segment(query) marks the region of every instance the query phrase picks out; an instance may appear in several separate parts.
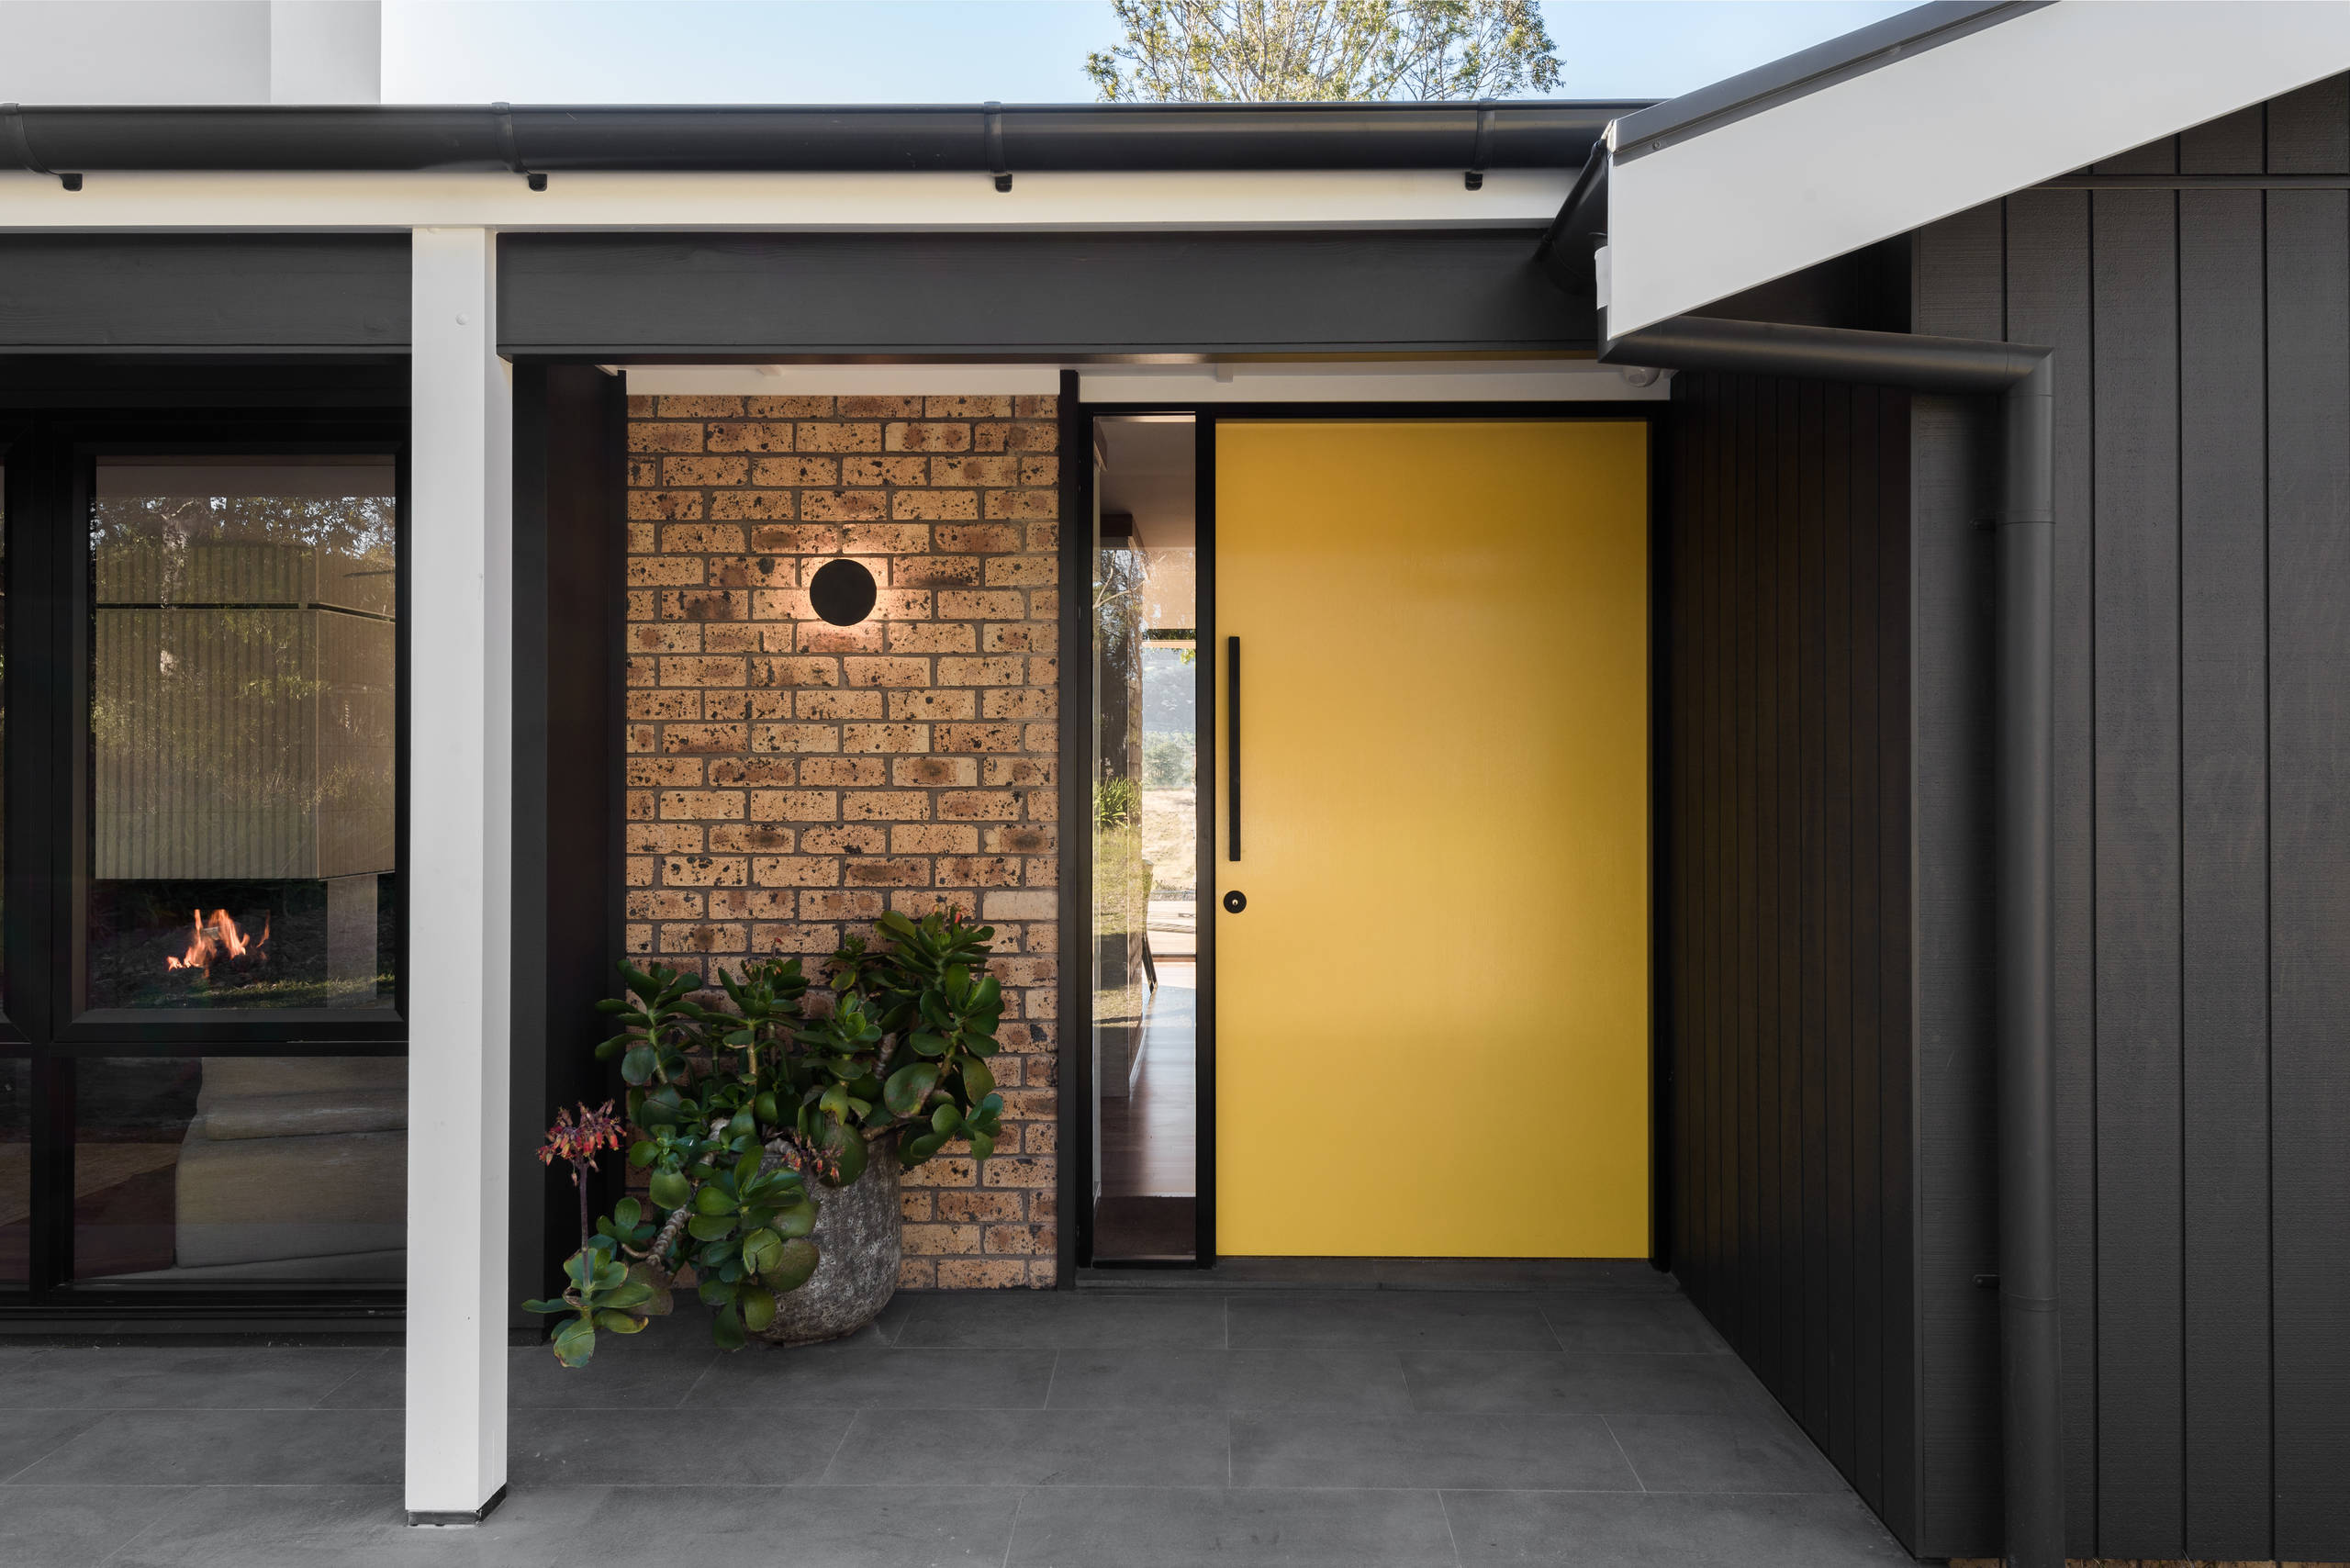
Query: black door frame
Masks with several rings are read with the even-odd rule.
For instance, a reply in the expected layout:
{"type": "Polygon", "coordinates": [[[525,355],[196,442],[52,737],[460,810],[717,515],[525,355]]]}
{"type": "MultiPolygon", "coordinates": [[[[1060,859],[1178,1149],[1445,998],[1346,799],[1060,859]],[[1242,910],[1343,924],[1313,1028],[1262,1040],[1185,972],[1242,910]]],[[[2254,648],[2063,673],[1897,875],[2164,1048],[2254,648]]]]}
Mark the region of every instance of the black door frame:
{"type": "MultiPolygon", "coordinates": [[[[1187,415],[1196,420],[1197,645],[1212,655],[1197,663],[1196,712],[1214,714],[1215,663],[1214,434],[1219,420],[1639,420],[1648,427],[1647,554],[1649,605],[1651,1263],[1661,1271],[1671,1267],[1671,1024],[1662,956],[1667,930],[1663,786],[1670,772],[1664,748],[1670,727],[1660,722],[1664,633],[1657,530],[1667,503],[1671,404],[1658,400],[1371,402],[1080,402],[1077,372],[1062,377],[1061,692],[1059,1082],[1060,1086],[1060,1287],[1075,1288],[1079,1268],[1207,1270],[1215,1266],[1215,1034],[1214,974],[1217,812],[1213,790],[1198,793],[1198,941],[1196,1254],[1192,1261],[1095,1262],[1092,1250],[1091,915],[1091,724],[1094,700],[1090,596],[1081,591],[1092,582],[1092,424],[1095,418],[1154,414],[1187,415]]],[[[1203,722],[1197,730],[1195,778],[1213,778],[1216,758],[1214,725],[1203,722]]]]}

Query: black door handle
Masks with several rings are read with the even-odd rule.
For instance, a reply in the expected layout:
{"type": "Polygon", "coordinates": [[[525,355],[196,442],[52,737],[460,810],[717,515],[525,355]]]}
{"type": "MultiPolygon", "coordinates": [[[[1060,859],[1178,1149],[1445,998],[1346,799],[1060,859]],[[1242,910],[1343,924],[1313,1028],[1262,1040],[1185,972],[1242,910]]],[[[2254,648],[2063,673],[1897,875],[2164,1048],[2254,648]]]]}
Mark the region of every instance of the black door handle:
{"type": "Polygon", "coordinates": [[[1246,894],[1237,890],[1226,892],[1223,897],[1222,903],[1226,912],[1237,914],[1244,911],[1247,905],[1246,894]]]}
{"type": "Polygon", "coordinates": [[[1227,638],[1226,675],[1228,859],[1237,863],[1242,858],[1241,799],[1240,638],[1234,636],[1227,638]]]}

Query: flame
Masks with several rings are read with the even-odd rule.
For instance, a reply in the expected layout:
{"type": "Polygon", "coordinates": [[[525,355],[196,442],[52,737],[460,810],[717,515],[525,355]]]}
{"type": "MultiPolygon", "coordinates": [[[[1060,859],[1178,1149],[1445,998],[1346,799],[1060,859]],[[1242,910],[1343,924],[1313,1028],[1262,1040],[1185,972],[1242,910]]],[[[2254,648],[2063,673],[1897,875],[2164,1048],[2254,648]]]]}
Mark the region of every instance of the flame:
{"type": "Polygon", "coordinates": [[[233,961],[265,958],[271,922],[265,915],[263,931],[257,939],[245,935],[225,909],[215,909],[208,923],[200,908],[193,913],[190,940],[183,956],[166,958],[166,971],[208,971],[215,962],[224,958],[233,961]]]}

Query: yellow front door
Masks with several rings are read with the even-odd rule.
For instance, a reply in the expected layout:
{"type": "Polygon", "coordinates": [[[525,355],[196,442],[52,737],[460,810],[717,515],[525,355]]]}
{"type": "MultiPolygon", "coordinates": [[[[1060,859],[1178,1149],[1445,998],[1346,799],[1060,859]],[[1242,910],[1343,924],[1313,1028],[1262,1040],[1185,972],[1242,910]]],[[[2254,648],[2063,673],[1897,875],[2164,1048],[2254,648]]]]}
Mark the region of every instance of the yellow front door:
{"type": "MultiPolygon", "coordinates": [[[[1240,643],[1240,859],[1229,858],[1231,818],[1218,823],[1215,985],[1216,1248],[1225,1256],[1639,1257],[1648,1253],[1650,960],[1646,425],[1633,420],[1322,421],[1218,421],[1214,431],[1215,737],[1228,736],[1229,637],[1240,643]]],[[[1231,752],[1219,745],[1215,804],[1227,804],[1231,752]]]]}

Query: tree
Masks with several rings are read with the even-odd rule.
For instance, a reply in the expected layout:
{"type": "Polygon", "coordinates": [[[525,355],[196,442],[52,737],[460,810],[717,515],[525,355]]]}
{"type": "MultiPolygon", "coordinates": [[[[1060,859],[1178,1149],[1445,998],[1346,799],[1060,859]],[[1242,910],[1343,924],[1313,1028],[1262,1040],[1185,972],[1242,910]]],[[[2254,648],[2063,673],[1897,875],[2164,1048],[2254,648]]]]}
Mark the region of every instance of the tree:
{"type": "Polygon", "coordinates": [[[1420,99],[1475,99],[1556,88],[1561,68],[1536,0],[1112,0],[1125,37],[1119,48],[1089,55],[1087,71],[1104,101],[1255,101],[1420,99]]]}

